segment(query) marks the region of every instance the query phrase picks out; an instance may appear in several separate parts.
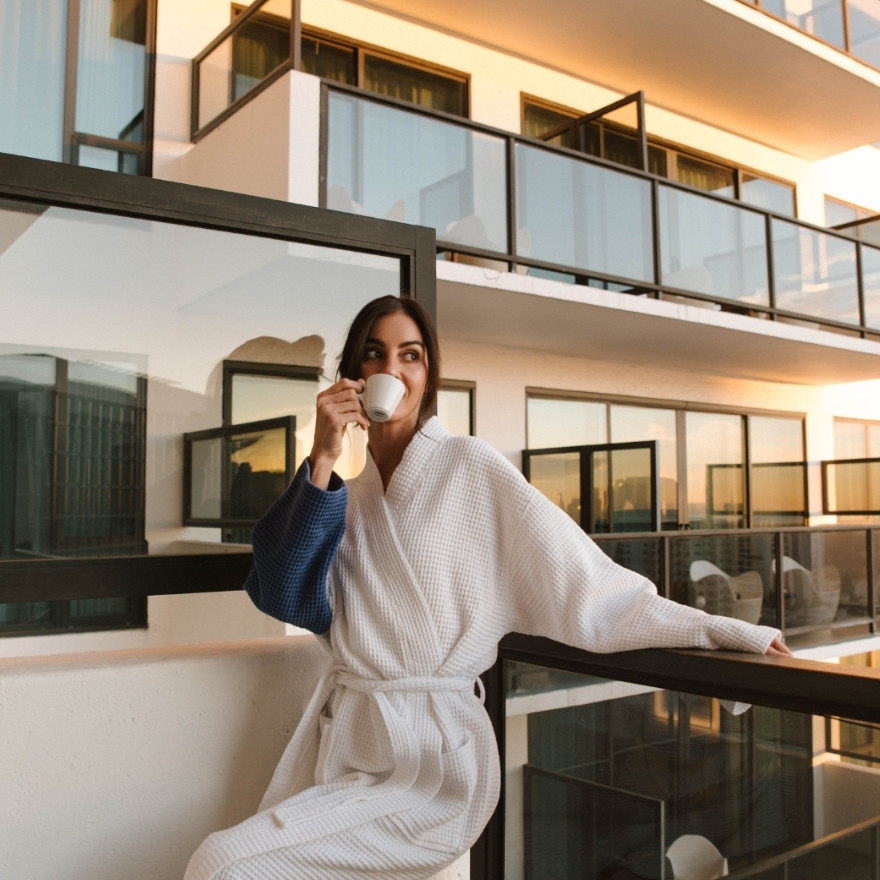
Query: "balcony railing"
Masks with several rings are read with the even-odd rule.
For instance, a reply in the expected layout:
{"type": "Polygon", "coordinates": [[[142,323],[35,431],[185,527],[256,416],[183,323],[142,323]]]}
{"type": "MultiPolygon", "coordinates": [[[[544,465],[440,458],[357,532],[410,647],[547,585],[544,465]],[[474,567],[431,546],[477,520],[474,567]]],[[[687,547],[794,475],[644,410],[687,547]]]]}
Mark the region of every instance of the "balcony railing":
{"type": "MultiPolygon", "coordinates": [[[[689,302],[761,318],[808,324],[847,334],[880,338],[880,248],[846,234],[810,225],[563,148],[329,82],[325,87],[327,141],[322,147],[323,204],[328,208],[434,227],[440,251],[501,262],[514,270],[645,296],[689,302]]],[[[193,139],[204,135],[285,72],[298,67],[301,24],[296,0],[257,0],[194,59],[192,109],[193,139]],[[274,45],[288,25],[290,43],[274,45]],[[265,52],[247,50],[248,41],[264,46],[265,52]],[[263,45],[272,31],[272,48],[263,45]]]]}
{"type": "Polygon", "coordinates": [[[761,318],[808,324],[847,334],[876,337],[880,332],[880,249],[846,235],[800,222],[559,147],[366,94],[345,86],[325,85],[328,126],[325,155],[325,207],[430,226],[437,231],[438,250],[474,258],[498,261],[514,271],[543,275],[642,296],[686,301],[761,318]]]}
{"type": "Polygon", "coordinates": [[[880,780],[875,771],[839,755],[851,727],[875,730],[880,717],[871,695],[880,685],[870,654],[857,655],[843,664],[803,660],[775,660],[727,653],[649,651],[595,656],[550,641],[515,635],[503,640],[499,661],[487,677],[487,703],[502,749],[503,803],[471,861],[475,876],[519,880],[567,880],[572,877],[611,878],[692,876],[679,867],[680,849],[700,850],[717,869],[702,876],[765,878],[845,876],[854,880],[877,880],[877,796],[880,780]]]}
{"type": "Polygon", "coordinates": [[[756,6],[807,34],[845,52],[874,67],[880,68],[880,8],[876,3],[863,0],[806,0],[800,3],[789,0],[740,0],[747,5],[756,6]]]}

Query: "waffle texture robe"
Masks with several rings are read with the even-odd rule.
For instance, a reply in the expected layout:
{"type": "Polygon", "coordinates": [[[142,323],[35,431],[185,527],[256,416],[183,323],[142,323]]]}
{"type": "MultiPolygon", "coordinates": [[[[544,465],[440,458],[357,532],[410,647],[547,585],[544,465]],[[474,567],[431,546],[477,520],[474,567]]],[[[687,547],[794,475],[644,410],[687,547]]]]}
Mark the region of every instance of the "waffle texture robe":
{"type": "Polygon", "coordinates": [[[308,462],[254,531],[254,568],[245,586],[257,605],[271,615],[320,632],[328,628],[333,659],[281,760],[257,815],[235,827],[210,835],[192,858],[185,880],[418,880],[431,877],[472,845],[493,812],[499,791],[499,762],[493,730],[474,685],[479,675],[494,663],[498,641],[510,631],[544,636],[599,653],[653,647],[725,648],[763,653],[779,631],[692,609],[659,597],[653,583],[609,560],[570,517],[533,488],[505,458],[477,438],[453,436],[433,418],[413,438],[386,491],[371,457],[361,475],[345,485],[336,477],[326,492],[308,482],[308,462]]]}

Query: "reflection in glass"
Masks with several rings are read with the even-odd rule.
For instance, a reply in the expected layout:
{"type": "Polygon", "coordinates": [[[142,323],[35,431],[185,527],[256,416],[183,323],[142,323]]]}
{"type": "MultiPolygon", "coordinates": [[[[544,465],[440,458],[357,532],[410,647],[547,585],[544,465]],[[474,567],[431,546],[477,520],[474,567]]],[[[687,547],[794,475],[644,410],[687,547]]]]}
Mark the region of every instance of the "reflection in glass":
{"type": "Polygon", "coordinates": [[[687,445],[688,520],[693,528],[740,528],[744,526],[743,426],[741,416],[716,413],[686,412],[685,416],[687,445]]]}
{"type": "MultiPolygon", "coordinates": [[[[822,778],[830,788],[840,783],[836,768],[813,758],[825,754],[825,738],[811,716],[758,706],[733,716],[714,698],[613,681],[516,662],[505,661],[505,875],[506,880],[588,878],[686,876],[678,855],[683,835],[696,835],[718,863],[718,877],[726,866],[730,873],[810,844],[842,826],[830,795],[823,797],[822,778]]],[[[859,858],[864,866],[870,866],[870,848],[859,858]]],[[[862,809],[858,818],[869,818],[871,811],[862,809]]]]}
{"type": "Polygon", "coordinates": [[[110,0],[81,0],[78,67],[76,77],[76,129],[80,132],[123,140],[143,139],[143,127],[140,123],[144,114],[147,0],[133,0],[123,3],[110,0]]]}
{"type": "Polygon", "coordinates": [[[651,440],[657,441],[660,488],[661,527],[676,528],[678,523],[678,473],[676,415],[675,410],[647,407],[610,404],[611,442],[618,443],[651,440]]]}
{"type": "Polygon", "coordinates": [[[487,250],[507,252],[506,167],[505,140],[455,124],[349,95],[331,92],[329,102],[327,208],[435,227],[439,240],[487,250]]]}
{"type": "Polygon", "coordinates": [[[529,396],[527,402],[527,435],[528,447],[533,449],[583,445],[594,445],[608,442],[607,429],[606,404],[582,399],[529,396]]]}
{"type": "Polygon", "coordinates": [[[660,236],[662,284],[719,298],[760,305],[769,305],[769,287],[767,271],[767,251],[764,217],[756,212],[722,201],[661,185],[659,192],[659,232],[660,236]]]}
{"type": "Polygon", "coordinates": [[[742,171],[740,183],[740,197],[742,201],[764,210],[793,217],[795,216],[795,195],[794,188],[790,185],[752,175],[742,171]]]}
{"type": "Polygon", "coordinates": [[[654,276],[651,225],[651,190],[649,181],[573,158],[521,143],[516,146],[516,181],[517,255],[632,280],[652,281],[654,276]]]}
{"type": "Polygon", "coordinates": [[[581,458],[578,452],[536,454],[530,458],[529,481],[552,502],[561,509],[566,511],[577,523],[581,524],[581,477],[580,464],[581,458]]]}
{"type": "Polygon", "coordinates": [[[852,54],[875,67],[880,67],[880,11],[875,4],[867,3],[862,0],[846,0],[849,37],[849,49],[852,54]]]}
{"type": "Polygon", "coordinates": [[[776,308],[855,325],[860,323],[856,266],[856,242],[832,234],[800,227],[788,222],[774,218],[772,222],[776,308]]]}
{"type": "MultiPolygon", "coordinates": [[[[0,233],[6,246],[0,255],[0,297],[15,297],[16,320],[0,327],[0,444],[16,453],[0,455],[0,471],[16,470],[17,495],[11,479],[0,475],[0,544],[4,556],[19,553],[86,555],[133,553],[160,552],[175,540],[220,540],[220,531],[191,533],[181,524],[182,434],[222,425],[222,364],[236,353],[245,352],[248,359],[285,364],[300,356],[306,339],[310,366],[318,373],[339,352],[350,320],[367,300],[400,288],[399,259],[167,223],[94,214],[53,207],[36,214],[10,210],[0,206],[0,233]],[[66,391],[66,423],[54,422],[54,398],[66,391]],[[55,515],[49,518],[49,499],[54,497],[55,515]],[[47,462],[57,459],[56,476],[47,462]]],[[[356,472],[363,462],[360,446],[344,453],[341,468],[356,472]]],[[[310,414],[291,396],[289,406],[310,414]]],[[[243,406],[248,395],[236,395],[243,406]]]]}
{"type": "Polygon", "coordinates": [[[868,612],[867,573],[867,549],[864,531],[841,531],[815,533],[799,532],[785,533],[782,571],[785,624],[786,628],[827,624],[837,620],[864,618],[868,612]]]}
{"type": "Polygon", "coordinates": [[[0,2],[0,118],[5,122],[0,128],[0,152],[4,152],[55,161],[62,160],[66,51],[67,0],[31,0],[18,3],[0,2]]]}
{"type": "Polygon", "coordinates": [[[751,416],[749,420],[749,442],[751,469],[750,489],[751,493],[752,523],[753,527],[772,526],[803,525],[806,517],[806,494],[803,437],[803,424],[801,419],[751,416]]]}
{"type": "Polygon", "coordinates": [[[670,598],[710,613],[767,625],[776,625],[775,595],[774,590],[775,552],[773,534],[738,535],[679,536],[670,545],[670,598]]]}
{"type": "Polygon", "coordinates": [[[840,2],[827,2],[827,0],[760,0],[760,7],[781,18],[806,33],[823,40],[841,49],[845,48],[843,16],[843,10],[840,2]]]}

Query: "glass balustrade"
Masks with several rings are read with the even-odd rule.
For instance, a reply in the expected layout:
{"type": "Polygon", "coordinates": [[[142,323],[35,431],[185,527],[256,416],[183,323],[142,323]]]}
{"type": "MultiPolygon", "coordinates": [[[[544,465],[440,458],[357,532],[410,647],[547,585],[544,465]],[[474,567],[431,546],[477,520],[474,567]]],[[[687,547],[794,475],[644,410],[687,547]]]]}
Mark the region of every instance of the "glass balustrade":
{"type": "Polygon", "coordinates": [[[696,193],[662,185],[659,189],[659,234],[661,266],[661,283],[669,287],[691,291],[715,298],[764,306],[770,305],[767,265],[767,247],[764,215],[750,210],[696,193]]]}
{"type": "MultiPolygon", "coordinates": [[[[503,810],[504,880],[545,880],[691,877],[694,864],[702,865],[701,877],[761,878],[828,877],[876,880],[876,843],[879,824],[876,725],[823,711],[822,700],[810,699],[811,712],[720,699],[710,693],[720,682],[701,693],[652,685],[650,676],[639,676],[643,683],[560,669],[550,657],[530,661],[507,659],[502,662],[505,802],[503,810]]],[[[589,654],[582,663],[567,661],[568,668],[590,670],[589,654]]]]}
{"type": "Polygon", "coordinates": [[[821,319],[856,325],[860,323],[856,253],[856,243],[836,235],[805,227],[773,217],[772,224],[775,302],[776,308],[821,319]]]}
{"type": "Polygon", "coordinates": [[[507,253],[506,139],[418,112],[409,111],[344,93],[331,92],[329,99],[329,133],[326,200],[328,208],[434,227],[438,240],[473,249],[507,253]]]}
{"type": "Polygon", "coordinates": [[[517,256],[570,267],[588,273],[601,273],[640,282],[652,282],[654,273],[651,210],[652,199],[650,182],[646,179],[544,149],[521,143],[516,146],[516,184],[517,256]]]}

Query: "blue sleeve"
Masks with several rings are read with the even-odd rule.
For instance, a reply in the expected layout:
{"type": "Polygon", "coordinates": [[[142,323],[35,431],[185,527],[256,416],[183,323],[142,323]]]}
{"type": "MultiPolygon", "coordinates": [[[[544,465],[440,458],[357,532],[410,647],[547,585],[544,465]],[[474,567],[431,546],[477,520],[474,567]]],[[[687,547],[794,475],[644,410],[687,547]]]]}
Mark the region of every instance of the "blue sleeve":
{"type": "Polygon", "coordinates": [[[344,531],[347,490],[341,479],[334,473],[328,490],[323,490],[311,484],[309,464],[306,458],[290,485],[254,527],[252,539],[254,562],[243,587],[254,603],[263,612],[275,618],[320,634],[330,628],[331,614],[327,593],[327,573],[344,531]]]}

